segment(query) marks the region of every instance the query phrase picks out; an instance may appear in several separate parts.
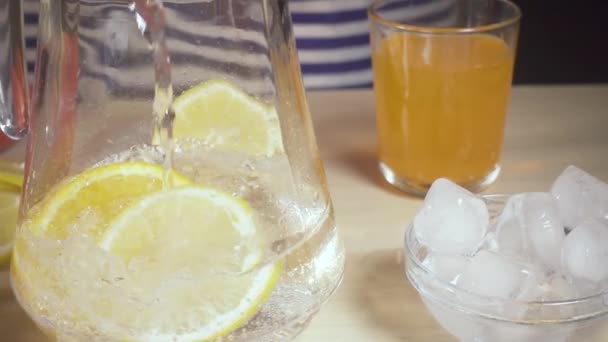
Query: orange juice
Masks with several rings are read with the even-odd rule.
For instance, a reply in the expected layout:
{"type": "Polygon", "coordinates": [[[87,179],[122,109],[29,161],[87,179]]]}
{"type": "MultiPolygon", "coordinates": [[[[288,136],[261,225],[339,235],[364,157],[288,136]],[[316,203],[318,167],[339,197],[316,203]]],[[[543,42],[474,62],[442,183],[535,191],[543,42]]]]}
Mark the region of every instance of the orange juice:
{"type": "Polygon", "coordinates": [[[511,84],[514,59],[513,52],[504,41],[496,37],[482,34],[459,35],[447,34],[441,35],[396,33],[376,43],[373,59],[380,161],[399,178],[411,184],[427,187],[437,178],[445,177],[462,184],[473,184],[485,178],[496,168],[502,146],[505,119],[511,84]]]}

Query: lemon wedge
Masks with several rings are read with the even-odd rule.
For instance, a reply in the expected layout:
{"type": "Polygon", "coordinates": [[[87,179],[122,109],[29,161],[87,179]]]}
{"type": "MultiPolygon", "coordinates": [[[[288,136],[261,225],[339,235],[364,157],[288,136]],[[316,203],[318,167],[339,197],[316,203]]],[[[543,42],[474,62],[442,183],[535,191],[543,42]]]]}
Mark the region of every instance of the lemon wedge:
{"type": "MultiPolygon", "coordinates": [[[[209,145],[219,149],[249,154],[271,156],[283,150],[280,126],[277,113],[274,107],[265,104],[250,96],[228,81],[220,80],[209,80],[185,91],[175,99],[172,106],[176,116],[174,121],[173,134],[175,139],[199,139],[209,145]]],[[[158,144],[159,140],[156,135],[153,142],[158,144]]]]}
{"type": "MultiPolygon", "coordinates": [[[[77,223],[81,220],[90,223],[90,230],[86,232],[96,240],[102,235],[109,221],[116,216],[128,205],[146,195],[162,189],[163,179],[163,169],[160,165],[143,162],[123,162],[121,163],[114,163],[90,169],[68,180],[64,184],[60,184],[55,192],[47,196],[39,212],[33,215],[34,219],[30,227],[35,234],[42,236],[63,239],[67,237],[69,227],[73,226],[78,227],[77,223]],[[91,211],[87,217],[82,217],[87,215],[87,210],[91,211]]],[[[191,183],[185,176],[172,172],[174,186],[178,186],[191,183]]]]}
{"type": "MultiPolygon", "coordinates": [[[[168,279],[180,272],[199,279],[174,286],[161,295],[168,304],[161,311],[152,313],[154,321],[163,321],[164,330],[140,336],[129,337],[129,340],[146,341],[209,341],[225,336],[241,326],[254,316],[273,289],[280,273],[280,264],[272,264],[251,270],[260,260],[262,253],[255,241],[258,234],[250,207],[242,200],[214,189],[197,186],[187,186],[176,189],[154,193],[135,203],[112,222],[101,243],[102,248],[122,257],[128,264],[138,260],[138,269],[154,275],[155,279],[168,279]]],[[[158,283],[147,282],[154,292],[158,283]]]]}
{"type": "Polygon", "coordinates": [[[23,176],[17,173],[4,171],[0,170],[0,190],[11,190],[20,191],[22,184],[23,180],[23,176]]]}
{"type": "Polygon", "coordinates": [[[11,254],[17,221],[20,195],[23,179],[23,168],[18,164],[0,160],[0,267],[4,266],[10,258],[11,254]]]}
{"type": "Polygon", "coordinates": [[[0,160],[0,190],[13,190],[19,192],[22,186],[23,180],[23,165],[18,163],[0,160]]]}
{"type": "Polygon", "coordinates": [[[14,191],[6,191],[0,190],[0,265],[4,265],[8,260],[10,258],[17,221],[19,202],[19,193],[14,191]]]}

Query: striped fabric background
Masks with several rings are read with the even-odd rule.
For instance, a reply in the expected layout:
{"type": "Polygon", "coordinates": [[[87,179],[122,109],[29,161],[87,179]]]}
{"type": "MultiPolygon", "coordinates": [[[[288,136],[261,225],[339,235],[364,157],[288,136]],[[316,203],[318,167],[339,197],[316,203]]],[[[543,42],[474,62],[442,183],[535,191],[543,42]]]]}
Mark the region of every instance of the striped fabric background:
{"type": "MultiPolygon", "coordinates": [[[[305,86],[309,89],[344,88],[371,87],[372,79],[369,39],[369,28],[367,18],[367,9],[373,0],[290,0],[289,3],[305,86]]],[[[456,0],[406,0],[389,9],[383,14],[398,20],[447,16],[448,11],[456,0]]],[[[24,6],[25,39],[27,67],[29,72],[33,71],[35,62],[38,7],[39,0],[23,0],[24,6]]],[[[217,33],[206,31],[197,32],[197,27],[185,22],[175,25],[208,42],[198,47],[201,49],[217,49],[217,33]]],[[[202,54],[206,57],[207,68],[228,63],[234,64],[231,57],[221,53],[195,52],[202,54]]],[[[235,6],[243,6],[260,7],[249,0],[233,0],[235,6]]],[[[184,46],[184,52],[192,54],[197,45],[184,46]]],[[[251,17],[262,21],[259,13],[251,17]]],[[[179,54],[183,47],[177,46],[175,53],[179,54]]],[[[88,36],[86,30],[82,36],[88,36]]],[[[229,35],[220,39],[229,39],[229,35]]]]}
{"type": "Polygon", "coordinates": [[[34,70],[36,54],[37,41],[36,41],[38,17],[38,12],[39,0],[22,0],[24,16],[24,29],[25,55],[28,73],[32,74],[34,70]]]}
{"type": "MultiPolygon", "coordinates": [[[[305,84],[308,89],[337,88],[357,88],[372,86],[371,56],[367,10],[374,0],[290,0],[290,6],[305,84]]],[[[411,23],[432,24],[438,26],[449,26],[455,23],[457,11],[454,10],[457,0],[404,0],[383,6],[382,16],[391,20],[411,23]]]]}
{"type": "Polygon", "coordinates": [[[372,77],[367,16],[367,8],[373,0],[291,0],[290,7],[305,85],[309,89],[332,88],[367,87],[371,86],[372,77]]]}

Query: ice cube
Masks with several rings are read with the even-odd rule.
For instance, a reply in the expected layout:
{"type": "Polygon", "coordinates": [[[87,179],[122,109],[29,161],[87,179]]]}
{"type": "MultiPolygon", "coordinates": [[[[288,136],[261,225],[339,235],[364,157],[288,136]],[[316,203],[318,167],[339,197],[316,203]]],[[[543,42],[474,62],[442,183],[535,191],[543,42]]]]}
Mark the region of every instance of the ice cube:
{"type": "Polygon", "coordinates": [[[509,259],[519,267],[521,283],[519,285],[517,290],[512,297],[516,301],[505,303],[503,303],[502,310],[503,317],[513,320],[519,320],[524,318],[528,310],[528,306],[521,303],[537,300],[544,292],[543,283],[546,279],[547,269],[540,265],[509,258],[509,259]]]}
{"type": "Polygon", "coordinates": [[[575,284],[570,278],[559,272],[555,272],[550,274],[542,276],[538,276],[535,278],[536,282],[534,287],[530,287],[528,291],[521,294],[518,299],[524,301],[534,301],[538,302],[567,300],[576,299],[578,295],[578,292],[575,284]]]}
{"type": "Polygon", "coordinates": [[[523,280],[516,297],[517,301],[534,301],[541,297],[545,290],[547,279],[548,270],[540,265],[527,263],[520,263],[521,271],[524,276],[523,280]]]}
{"type": "MultiPolygon", "coordinates": [[[[572,281],[561,273],[553,273],[538,283],[537,291],[529,298],[524,299],[529,302],[537,302],[534,304],[528,305],[525,313],[520,319],[531,321],[556,320],[554,321],[566,320],[577,315],[575,309],[572,305],[565,305],[549,304],[546,302],[552,302],[578,299],[577,289],[572,281]],[[537,304],[543,302],[545,304],[537,304]]],[[[559,334],[555,332],[553,336],[549,338],[552,333],[544,332],[532,341],[567,341],[569,336],[575,331],[575,326],[569,324],[564,326],[559,334]]]]}
{"type": "Polygon", "coordinates": [[[424,266],[430,271],[434,273],[438,278],[444,281],[456,284],[458,280],[470,262],[469,258],[457,255],[447,255],[435,253],[430,253],[425,258],[422,264],[424,266]]]}
{"type": "Polygon", "coordinates": [[[568,166],[556,180],[552,187],[551,192],[557,199],[561,217],[566,227],[571,228],[575,227],[589,217],[603,217],[608,219],[608,185],[575,166],[568,166]]]}
{"type": "Polygon", "coordinates": [[[480,250],[472,259],[462,275],[457,281],[457,285],[470,292],[479,295],[488,297],[509,298],[515,298],[519,292],[526,279],[526,275],[518,263],[504,256],[485,250],[480,250]]]}
{"type": "Polygon", "coordinates": [[[608,222],[603,219],[599,219],[591,218],[578,225],[569,233],[564,242],[562,253],[562,258],[564,269],[574,277],[587,280],[594,282],[599,282],[608,279],[608,222]]]}
{"type": "Polygon", "coordinates": [[[498,252],[506,256],[518,258],[529,258],[529,245],[526,232],[518,217],[520,210],[523,195],[519,194],[510,197],[507,202],[502,212],[497,220],[494,235],[492,240],[493,248],[498,252]]]}
{"type": "Polygon", "coordinates": [[[562,246],[565,236],[564,226],[561,220],[557,202],[555,198],[548,193],[526,193],[521,197],[520,218],[520,222],[524,228],[534,255],[542,262],[553,267],[555,269],[559,269],[561,265],[561,252],[562,246]]]}
{"type": "Polygon", "coordinates": [[[510,257],[522,259],[528,261],[539,261],[556,269],[561,268],[561,249],[565,234],[564,226],[561,221],[556,201],[550,193],[522,193],[510,197],[497,221],[493,239],[490,243],[491,248],[499,253],[510,257]]]}
{"type": "Polygon", "coordinates": [[[417,239],[423,244],[427,245],[430,249],[440,253],[453,254],[472,255],[477,251],[485,236],[489,222],[489,215],[485,202],[467,190],[445,179],[436,180],[429,190],[422,207],[417,214],[414,220],[414,228],[417,239]]]}
{"type": "Polygon", "coordinates": [[[556,301],[573,300],[578,298],[578,290],[574,282],[573,282],[564,275],[559,273],[556,273],[549,278],[544,292],[539,299],[543,301],[556,301]]]}

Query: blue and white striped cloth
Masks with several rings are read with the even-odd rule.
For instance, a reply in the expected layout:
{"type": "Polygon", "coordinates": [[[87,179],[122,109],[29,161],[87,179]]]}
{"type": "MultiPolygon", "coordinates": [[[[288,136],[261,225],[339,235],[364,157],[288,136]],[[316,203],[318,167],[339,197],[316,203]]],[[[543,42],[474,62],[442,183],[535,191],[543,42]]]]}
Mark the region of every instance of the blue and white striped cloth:
{"type": "MultiPolygon", "coordinates": [[[[292,17],[296,39],[305,85],[309,89],[359,87],[367,87],[371,85],[372,78],[367,17],[367,8],[372,0],[291,0],[289,5],[292,13],[292,17]]],[[[28,71],[31,73],[34,69],[36,50],[36,40],[38,16],[38,0],[24,0],[26,58],[28,71]]]]}
{"type": "Polygon", "coordinates": [[[35,65],[37,41],[36,40],[37,32],[39,0],[22,0],[24,16],[24,32],[25,54],[27,69],[29,74],[33,73],[35,65]]]}
{"type": "Polygon", "coordinates": [[[367,15],[367,9],[373,0],[290,0],[290,7],[294,29],[305,85],[309,89],[332,88],[346,88],[369,87],[372,82],[372,76],[367,15]]]}
{"type": "MultiPolygon", "coordinates": [[[[355,88],[372,86],[371,54],[367,10],[374,0],[291,0],[290,5],[299,55],[306,87],[310,89],[331,88],[355,88]]],[[[405,0],[389,3],[382,7],[382,16],[389,20],[438,26],[452,26],[458,23],[458,0],[405,0]]]]}
{"type": "MultiPolygon", "coordinates": [[[[369,87],[372,83],[371,54],[369,40],[369,27],[367,19],[367,9],[373,0],[290,0],[289,4],[291,12],[298,51],[306,89],[349,88],[369,87]]],[[[196,54],[204,55],[207,66],[227,66],[235,69],[235,63],[258,63],[261,56],[249,56],[245,59],[239,54],[229,55],[217,50],[216,39],[222,39],[228,42],[235,37],[243,38],[243,33],[225,26],[201,31],[196,24],[183,21],[179,25],[181,30],[202,41],[209,41],[209,44],[187,46],[187,42],[174,47],[176,56],[182,54],[186,56],[197,49],[196,54]]],[[[422,18],[439,14],[445,16],[456,0],[406,0],[388,11],[389,16],[393,15],[398,20],[414,18],[422,18]]],[[[26,58],[28,71],[33,71],[36,57],[36,41],[39,0],[23,0],[25,29],[26,58]]],[[[264,50],[264,37],[260,31],[258,36],[251,32],[250,42],[264,50]]],[[[85,26],[81,32],[82,37],[100,38],[95,36],[101,33],[99,28],[91,28],[90,33],[85,26]]],[[[259,3],[251,3],[245,0],[238,0],[239,6],[260,7],[259,3]]],[[[252,14],[252,20],[263,20],[260,14],[252,14]]],[[[179,17],[168,19],[179,22],[179,17]]],[[[99,71],[100,67],[88,66],[99,71]]],[[[131,77],[123,77],[128,82],[131,77]]],[[[110,76],[116,79],[122,78],[117,76],[110,76]]]]}

